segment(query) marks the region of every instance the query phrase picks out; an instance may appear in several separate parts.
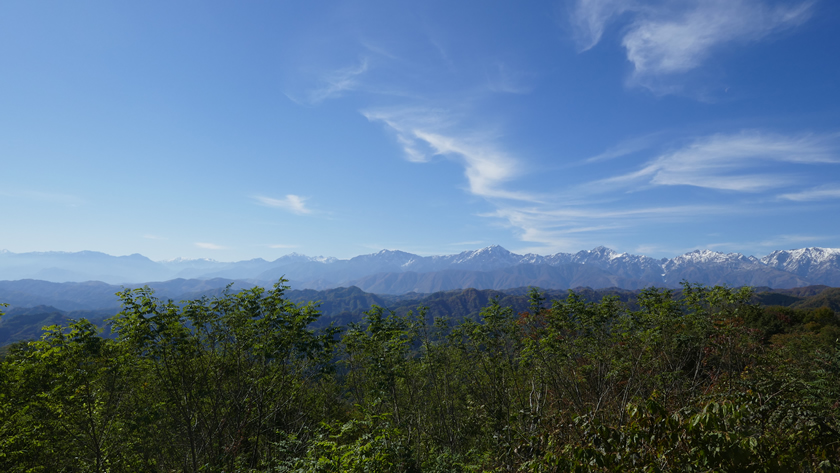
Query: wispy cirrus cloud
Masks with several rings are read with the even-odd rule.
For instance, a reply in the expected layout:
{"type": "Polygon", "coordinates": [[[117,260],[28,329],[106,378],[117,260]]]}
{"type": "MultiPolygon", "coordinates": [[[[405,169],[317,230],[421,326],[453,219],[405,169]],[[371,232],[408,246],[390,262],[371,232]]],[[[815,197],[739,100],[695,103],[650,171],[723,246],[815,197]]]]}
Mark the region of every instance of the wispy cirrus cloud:
{"type": "Polygon", "coordinates": [[[833,199],[837,199],[840,198],[840,185],[832,184],[812,188],[792,193],[787,193],[780,195],[780,198],[787,200],[799,202],[814,201],[833,199]]]}
{"type": "MultiPolygon", "coordinates": [[[[311,104],[352,94],[357,99],[372,98],[361,112],[371,123],[383,125],[403,151],[405,160],[419,164],[445,160],[460,164],[467,192],[488,202],[495,211],[480,214],[490,222],[510,229],[524,242],[534,245],[535,252],[575,250],[609,242],[610,235],[619,241],[649,225],[672,231],[680,223],[753,213],[762,207],[754,202],[778,201],[777,193],[797,193],[810,174],[805,168],[834,163],[837,148],[828,136],[780,135],[751,131],[687,137],[677,146],[665,147],[677,131],[656,132],[620,143],[575,165],[575,172],[570,172],[566,155],[544,157],[544,161],[565,169],[552,175],[547,165],[537,173],[493,126],[494,116],[478,116],[490,97],[531,92],[532,77],[506,65],[519,63],[494,59],[474,68],[481,77],[445,73],[459,70],[457,56],[433,41],[440,52],[414,64],[406,49],[389,42],[387,50],[373,42],[363,42],[364,51],[351,53],[370,58],[320,77],[306,100],[311,104]],[[530,185],[522,182],[525,175],[532,179],[530,185]]],[[[580,0],[573,3],[572,20],[580,51],[596,46],[613,26],[632,69],[627,84],[667,93],[674,82],[705,66],[722,48],[764,40],[806,22],[814,10],[810,1],[782,3],[772,0],[580,0]]],[[[288,199],[257,198],[261,204],[291,210],[295,205],[288,199]]]]}
{"type": "Polygon", "coordinates": [[[664,133],[653,133],[643,136],[629,139],[621,142],[596,155],[589,158],[584,161],[585,164],[610,160],[622,157],[648,149],[659,141],[664,133]]]}
{"type": "Polygon", "coordinates": [[[634,66],[629,83],[663,93],[679,90],[668,78],[691,71],[699,67],[723,45],[756,42],[781,31],[798,26],[808,20],[812,14],[814,1],[772,4],[759,0],[668,0],[651,4],[633,1],[599,0],[578,0],[571,16],[572,23],[580,49],[585,50],[592,48],[599,42],[608,24],[624,13],[632,17],[622,39],[628,61],[634,66]]]}
{"type": "MultiPolygon", "coordinates": [[[[516,180],[528,172],[525,163],[502,145],[502,141],[487,122],[487,117],[477,117],[471,106],[502,94],[522,95],[532,91],[536,76],[513,57],[507,58],[484,54],[476,68],[471,61],[468,71],[446,53],[449,48],[446,39],[436,40],[435,35],[424,29],[418,37],[419,43],[410,46],[378,40],[372,35],[358,40],[364,51],[354,53],[363,58],[357,66],[336,69],[315,79],[317,87],[309,87],[302,102],[316,105],[326,100],[352,94],[357,98],[374,98],[378,104],[359,111],[372,123],[382,124],[394,138],[403,151],[406,160],[416,163],[427,163],[443,158],[461,165],[467,193],[498,204],[503,201],[537,203],[540,199],[531,193],[515,190],[516,180]]],[[[260,204],[290,209],[294,207],[289,199],[275,199],[261,196],[256,198],[260,204]]],[[[302,66],[302,70],[311,70],[310,66],[302,66]]]]}
{"type": "Polygon", "coordinates": [[[421,163],[429,162],[433,156],[442,156],[462,162],[468,183],[468,190],[473,194],[480,197],[531,201],[537,199],[532,195],[523,192],[507,190],[503,185],[522,174],[522,166],[519,161],[496,145],[487,134],[475,135],[459,130],[454,121],[443,112],[438,110],[420,109],[410,109],[398,111],[371,110],[361,112],[369,120],[384,123],[396,136],[397,142],[402,146],[406,159],[412,162],[421,163]]]}
{"type": "MultiPolygon", "coordinates": [[[[769,192],[781,188],[795,188],[809,182],[816,166],[840,164],[840,151],[837,134],[810,134],[786,135],[750,130],[733,133],[721,133],[683,139],[682,144],[657,153],[630,172],[559,188],[555,194],[532,195],[518,190],[515,178],[521,175],[518,160],[494,147],[491,140],[479,140],[459,131],[455,121],[441,111],[415,111],[399,113],[378,111],[364,112],[369,120],[382,122],[394,133],[410,161],[424,163],[439,155],[458,160],[463,164],[471,193],[491,200],[497,210],[480,215],[495,220],[515,231],[522,241],[538,245],[521,251],[569,251],[589,245],[595,235],[601,243],[605,235],[618,234],[651,225],[673,225],[683,222],[754,213],[757,207],[743,199],[731,198],[724,202],[678,197],[667,205],[652,205],[643,198],[646,192],[658,188],[688,186],[743,195],[763,201],[775,199],[769,192]],[[627,199],[628,191],[641,196],[627,199]]],[[[662,147],[663,134],[653,134],[623,142],[593,158],[585,160],[582,165],[600,165],[603,161],[633,154],[662,147]]],[[[790,194],[783,197],[791,200],[832,196],[834,188],[825,188],[811,194],[790,194]]]]}
{"type": "Polygon", "coordinates": [[[766,170],[768,161],[798,164],[815,164],[840,163],[840,159],[833,135],[825,136],[812,135],[786,136],[746,131],[735,134],[719,134],[696,139],[685,147],[663,154],[649,161],[636,171],[604,179],[596,183],[611,189],[617,186],[672,186],[681,185],[742,192],[756,192],[796,183],[796,178],[788,173],[766,170]]]}
{"type": "Polygon", "coordinates": [[[618,16],[628,11],[638,10],[640,7],[639,3],[631,0],[577,0],[572,9],[571,15],[573,32],[580,51],[586,51],[595,46],[600,40],[607,24],[618,16]]]}
{"type": "MultiPolygon", "coordinates": [[[[571,251],[588,245],[596,234],[601,244],[610,235],[621,235],[645,227],[661,225],[670,226],[737,215],[753,215],[765,206],[760,203],[776,200],[773,192],[780,188],[791,189],[810,184],[826,167],[840,164],[840,148],[836,134],[783,135],[753,131],[744,131],[739,133],[702,136],[686,140],[683,145],[656,154],[640,164],[636,170],[597,180],[585,181],[541,202],[525,205],[515,202],[501,202],[495,211],[483,215],[500,220],[508,227],[516,231],[522,241],[539,245],[521,251],[571,251]],[[654,191],[677,186],[693,186],[713,191],[706,197],[670,192],[668,204],[650,205],[650,197],[654,191]],[[714,198],[715,194],[730,196],[723,199],[714,198]]],[[[799,201],[840,197],[840,187],[824,186],[781,195],[784,200],[799,201]]],[[[586,160],[583,164],[599,164],[601,160],[656,146],[654,137],[646,137],[639,142],[616,147],[603,158],[586,160]]],[[[753,242],[752,247],[762,246],[753,242]]]]}
{"type": "Polygon", "coordinates": [[[287,97],[298,103],[304,103],[312,105],[317,105],[329,99],[337,98],[348,92],[358,89],[362,83],[360,79],[369,69],[370,63],[368,58],[362,58],[357,65],[350,66],[341,68],[324,73],[320,75],[317,86],[302,93],[291,95],[287,92],[287,97]]]}
{"type": "Polygon", "coordinates": [[[312,212],[305,204],[307,198],[292,194],[287,194],[284,199],[279,199],[263,196],[254,196],[253,198],[258,202],[263,205],[270,207],[283,209],[299,215],[308,214],[312,212]]]}
{"type": "MultiPolygon", "coordinates": [[[[565,204],[560,201],[545,205],[528,207],[520,206],[506,206],[484,216],[503,220],[508,227],[517,231],[522,241],[538,245],[518,250],[538,253],[576,251],[581,248],[592,247],[593,235],[608,235],[628,231],[641,225],[662,224],[674,224],[687,220],[740,212],[737,208],[718,205],[690,205],[634,206],[618,208],[592,203],[565,204]]],[[[606,243],[602,239],[599,244],[606,243]]]]}
{"type": "Polygon", "coordinates": [[[482,143],[471,142],[467,139],[455,136],[450,136],[418,130],[414,130],[414,137],[426,143],[439,155],[460,157],[465,167],[465,174],[468,180],[470,192],[481,197],[498,198],[521,200],[533,200],[532,196],[522,192],[503,189],[501,184],[512,179],[520,174],[516,160],[494,146],[482,143]]]}

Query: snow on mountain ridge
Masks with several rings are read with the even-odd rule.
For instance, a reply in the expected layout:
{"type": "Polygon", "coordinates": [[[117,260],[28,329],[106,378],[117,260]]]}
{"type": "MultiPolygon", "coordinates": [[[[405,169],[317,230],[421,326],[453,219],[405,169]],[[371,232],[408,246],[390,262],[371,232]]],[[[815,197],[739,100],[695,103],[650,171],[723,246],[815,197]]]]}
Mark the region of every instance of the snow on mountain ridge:
{"type": "Polygon", "coordinates": [[[108,278],[115,281],[133,283],[177,277],[202,279],[217,277],[273,280],[281,276],[307,281],[322,281],[326,284],[337,284],[380,273],[429,273],[449,270],[489,272],[521,265],[546,265],[556,267],[570,264],[594,266],[584,270],[568,267],[567,271],[584,271],[580,274],[599,274],[594,268],[605,270],[629,285],[666,284],[683,279],[698,280],[703,277],[706,284],[715,284],[719,281],[735,281],[739,284],[798,284],[806,282],[840,286],[840,249],[818,247],[775,251],[760,259],[738,253],[724,253],[706,249],[689,252],[670,259],[659,259],[617,251],[601,246],[572,254],[560,252],[552,255],[516,254],[498,245],[447,255],[421,256],[397,250],[385,250],[348,259],[318,256],[312,257],[293,252],[270,262],[259,258],[247,261],[220,262],[207,258],[175,258],[170,260],[154,262],[141,255],[111,256],[96,252],[50,252],[17,254],[7,251],[0,252],[0,279],[51,278],[71,278],[82,280],[108,278]],[[76,271],[68,277],[68,271],[76,271]]]}
{"type": "Polygon", "coordinates": [[[834,258],[840,257],[840,248],[831,248],[810,247],[801,249],[787,250],[777,250],[760,259],[766,264],[771,265],[775,265],[779,264],[780,260],[785,261],[790,261],[799,262],[806,259],[818,264],[830,261],[834,258]]]}
{"type": "Polygon", "coordinates": [[[700,250],[698,249],[691,252],[680,255],[667,261],[663,264],[663,268],[667,271],[680,267],[688,265],[703,264],[711,264],[756,263],[761,264],[760,260],[752,256],[748,257],[740,253],[724,253],[706,249],[700,250]]]}
{"type": "Polygon", "coordinates": [[[800,249],[775,251],[762,258],[761,262],[769,267],[788,272],[806,278],[818,280],[825,284],[832,285],[840,284],[840,249],[833,248],[810,247],[800,249]]]}
{"type": "Polygon", "coordinates": [[[463,269],[480,270],[490,270],[520,264],[523,256],[517,255],[498,245],[492,245],[478,250],[466,251],[453,255],[449,255],[437,257],[432,257],[429,261],[436,265],[452,265],[463,269]]]}

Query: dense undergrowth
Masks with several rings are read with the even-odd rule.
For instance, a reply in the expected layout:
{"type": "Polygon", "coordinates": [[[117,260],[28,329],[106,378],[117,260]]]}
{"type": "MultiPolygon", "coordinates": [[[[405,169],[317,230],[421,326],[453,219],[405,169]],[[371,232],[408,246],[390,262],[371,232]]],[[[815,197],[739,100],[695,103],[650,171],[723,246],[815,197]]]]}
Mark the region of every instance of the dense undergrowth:
{"type": "Polygon", "coordinates": [[[49,327],[40,340],[13,345],[0,366],[0,470],[12,472],[112,471],[266,472],[669,471],[701,472],[722,471],[840,471],[840,327],[832,309],[801,310],[754,305],[749,291],[685,284],[678,297],[668,290],[648,289],[639,294],[635,311],[610,296],[592,304],[573,293],[548,307],[538,291],[531,291],[531,309],[518,314],[492,301],[477,319],[451,324],[445,317],[429,321],[423,308],[402,317],[375,306],[360,324],[312,331],[319,314],[313,305],[295,305],[285,298],[283,280],[271,290],[256,289],[181,304],[158,300],[149,288],[121,292],[123,311],[110,320],[117,339],[101,337],[96,327],[83,319],[66,327],[49,327]]]}

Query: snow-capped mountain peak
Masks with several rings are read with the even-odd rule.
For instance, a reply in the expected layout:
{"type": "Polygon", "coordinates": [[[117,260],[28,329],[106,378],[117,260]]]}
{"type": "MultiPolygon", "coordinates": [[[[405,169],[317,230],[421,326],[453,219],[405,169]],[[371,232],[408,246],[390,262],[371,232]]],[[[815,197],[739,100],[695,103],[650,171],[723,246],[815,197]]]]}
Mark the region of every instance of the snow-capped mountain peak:
{"type": "Polygon", "coordinates": [[[761,259],[762,263],[768,266],[802,276],[807,277],[813,274],[822,274],[833,271],[840,266],[840,249],[836,248],[830,248],[811,247],[802,249],[786,250],[778,250],[771,253],[761,259]]]}
{"type": "Polygon", "coordinates": [[[699,249],[676,257],[667,262],[666,265],[671,267],[692,264],[704,264],[715,263],[720,264],[738,262],[759,262],[753,257],[747,257],[740,253],[726,253],[705,249],[701,250],[699,249]]]}
{"type": "MultiPolygon", "coordinates": [[[[247,261],[221,262],[206,258],[195,259],[181,258],[155,262],[140,255],[114,256],[96,252],[57,252],[15,253],[0,250],[0,279],[39,279],[58,282],[96,280],[114,283],[139,283],[177,278],[223,278],[271,281],[281,277],[300,282],[315,281],[320,285],[354,284],[369,276],[412,272],[416,274],[405,278],[426,278],[431,272],[452,271],[446,278],[476,281],[474,272],[495,272],[500,269],[504,275],[485,275],[480,278],[501,278],[495,284],[532,284],[515,279],[524,274],[541,274],[538,284],[562,284],[550,278],[568,278],[576,285],[612,285],[634,287],[653,285],[675,286],[684,279],[699,283],[785,287],[813,284],[840,286],[840,249],[818,247],[775,251],[760,259],[738,253],[725,253],[706,249],[689,252],[671,259],[658,259],[616,251],[604,246],[573,253],[561,253],[545,256],[531,253],[523,255],[513,253],[497,244],[483,248],[449,255],[421,256],[397,250],[384,250],[347,259],[291,253],[270,262],[259,258],[247,261]],[[520,268],[513,272],[505,272],[518,265],[548,266],[553,268],[520,268]],[[546,274],[556,275],[545,280],[546,274]]],[[[451,282],[451,284],[473,284],[473,282],[451,282]]]]}

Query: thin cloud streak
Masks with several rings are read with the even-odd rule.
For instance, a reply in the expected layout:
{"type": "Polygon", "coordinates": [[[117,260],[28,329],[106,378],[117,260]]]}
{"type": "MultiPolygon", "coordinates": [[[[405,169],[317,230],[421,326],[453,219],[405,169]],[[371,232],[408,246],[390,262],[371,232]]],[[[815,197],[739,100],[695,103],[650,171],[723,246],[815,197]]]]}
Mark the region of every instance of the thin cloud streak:
{"type": "Polygon", "coordinates": [[[416,130],[438,130],[450,128],[455,125],[451,122],[450,114],[440,110],[429,108],[418,108],[404,107],[406,108],[383,110],[364,110],[359,113],[372,122],[380,122],[387,126],[388,130],[395,134],[397,141],[403,149],[406,159],[411,162],[420,163],[429,163],[433,154],[427,144],[418,139],[415,133],[416,130]]]}
{"type": "Polygon", "coordinates": [[[597,181],[595,188],[613,188],[617,186],[674,186],[681,185],[741,192],[758,192],[795,183],[795,179],[788,175],[754,171],[769,162],[800,164],[834,164],[839,162],[837,148],[832,142],[833,136],[808,135],[797,137],[764,134],[756,132],[744,132],[733,135],[719,134],[697,139],[686,147],[660,156],[650,161],[637,171],[597,181]]]}
{"type": "Polygon", "coordinates": [[[586,159],[583,163],[592,163],[616,159],[648,149],[656,143],[656,138],[660,137],[663,133],[655,133],[623,141],[614,146],[610,147],[601,153],[586,159]]]}
{"type": "Polygon", "coordinates": [[[827,186],[822,186],[794,193],[789,193],[780,195],[780,198],[797,202],[816,201],[840,198],[840,186],[834,185],[829,185],[827,186]]]}
{"type": "Polygon", "coordinates": [[[305,103],[311,105],[317,105],[327,100],[341,97],[344,93],[358,89],[361,85],[359,78],[361,76],[369,70],[369,60],[366,58],[362,58],[358,65],[338,69],[325,74],[320,79],[321,85],[305,93],[303,99],[299,96],[293,96],[288,93],[285,95],[297,103],[305,103]]]}
{"type": "MultiPolygon", "coordinates": [[[[500,208],[496,211],[481,216],[497,218],[507,222],[506,226],[518,229],[520,240],[540,244],[539,251],[570,251],[584,247],[591,243],[592,239],[584,235],[664,222],[671,223],[684,219],[694,219],[700,216],[718,216],[746,211],[737,207],[702,205],[688,205],[630,208],[617,210],[590,206],[575,208],[567,208],[558,203],[557,209],[547,206],[526,208],[514,207],[500,208]]],[[[537,246],[530,249],[536,251],[537,246]]]]}
{"type": "Polygon", "coordinates": [[[310,214],[312,211],[306,207],[305,202],[306,198],[293,194],[289,194],[283,199],[278,199],[262,196],[254,196],[253,198],[263,205],[270,207],[283,209],[299,215],[310,214]]]}
{"type": "MultiPolygon", "coordinates": [[[[671,224],[688,219],[750,213],[757,209],[749,201],[735,200],[719,205],[684,205],[650,206],[633,204],[627,193],[667,186],[688,186],[760,196],[760,201],[774,198],[760,192],[785,186],[797,185],[801,179],[791,173],[792,166],[802,169],[819,165],[840,164],[836,134],[820,135],[812,134],[789,136],[749,131],[732,134],[718,134],[696,138],[687,144],[649,160],[633,171],[604,179],[582,183],[566,193],[577,201],[557,197],[556,204],[544,204],[529,206],[500,206],[497,211],[482,216],[502,219],[508,227],[517,229],[521,240],[542,244],[545,249],[572,249],[591,241],[583,236],[656,224],[671,224]],[[602,195],[606,200],[600,203],[591,200],[594,195],[602,195]]],[[[789,200],[811,200],[840,197],[840,187],[823,187],[780,196],[789,200]]],[[[637,146],[619,145],[613,154],[618,155],[637,146]]]]}
{"type": "Polygon", "coordinates": [[[648,218],[677,215],[700,214],[718,214],[726,211],[726,207],[718,206],[690,205],[647,207],[617,210],[612,210],[590,207],[574,209],[565,208],[557,209],[531,208],[514,208],[502,209],[492,215],[507,217],[510,212],[522,215],[529,215],[539,218],[552,218],[594,220],[607,219],[647,217],[648,218]]]}

